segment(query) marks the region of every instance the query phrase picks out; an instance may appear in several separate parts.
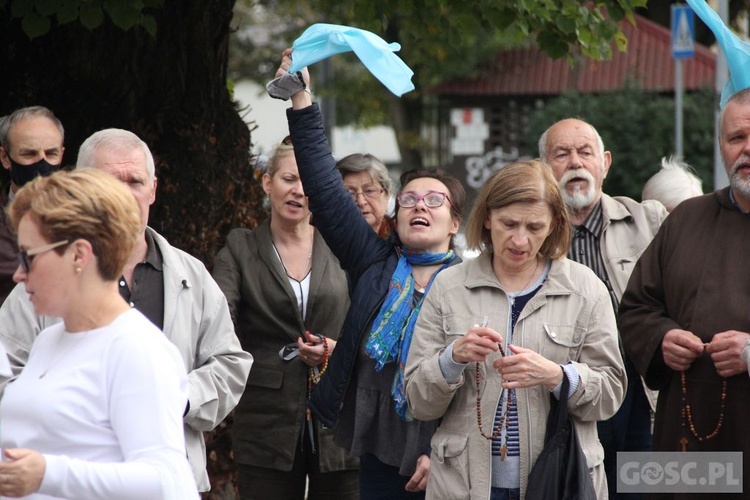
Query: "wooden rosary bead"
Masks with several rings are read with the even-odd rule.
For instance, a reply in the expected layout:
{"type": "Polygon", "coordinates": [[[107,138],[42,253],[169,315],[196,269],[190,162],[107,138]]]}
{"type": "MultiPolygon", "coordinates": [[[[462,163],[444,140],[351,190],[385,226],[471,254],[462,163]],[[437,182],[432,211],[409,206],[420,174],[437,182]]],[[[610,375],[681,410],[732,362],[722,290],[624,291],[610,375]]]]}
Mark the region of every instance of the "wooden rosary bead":
{"type": "Polygon", "coordinates": [[[727,380],[723,379],[722,383],[721,400],[720,410],[717,424],[714,430],[708,434],[704,436],[699,435],[695,427],[692,416],[691,406],[687,402],[687,397],[686,376],[684,371],[680,373],[682,398],[681,399],[681,417],[682,437],[680,441],[682,452],[686,451],[688,441],[686,435],[686,427],[689,428],[691,434],[700,442],[706,441],[712,439],[717,436],[723,424],[727,389],[727,380]]]}

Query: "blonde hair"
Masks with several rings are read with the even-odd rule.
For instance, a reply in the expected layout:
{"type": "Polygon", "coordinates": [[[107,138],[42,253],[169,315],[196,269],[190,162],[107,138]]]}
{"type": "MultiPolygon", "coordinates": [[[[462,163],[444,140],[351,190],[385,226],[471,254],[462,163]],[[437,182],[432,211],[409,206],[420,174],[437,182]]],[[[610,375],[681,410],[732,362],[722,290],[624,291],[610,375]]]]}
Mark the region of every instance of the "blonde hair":
{"type": "Polygon", "coordinates": [[[540,249],[540,254],[551,259],[558,259],[567,253],[571,236],[571,226],[560,188],[549,165],[539,160],[511,163],[502,168],[490,177],[477,196],[465,230],[468,249],[492,252],[492,243],[490,230],[485,227],[485,222],[492,210],[518,203],[546,202],[551,209],[552,217],[552,230],[540,249]]]}
{"type": "MultiPolygon", "coordinates": [[[[21,220],[27,214],[39,225],[42,233],[51,243],[66,240],[72,242],[78,239],[85,239],[92,245],[100,274],[104,280],[113,281],[118,279],[141,232],[141,223],[137,205],[132,195],[121,182],[109,174],[93,169],[69,171],[59,171],[47,177],[38,177],[19,190],[7,209],[10,225],[16,234],[21,220]]],[[[65,251],[65,246],[54,250],[61,254],[65,251]]]]}
{"type": "Polygon", "coordinates": [[[267,172],[270,177],[272,177],[278,172],[281,159],[294,155],[294,149],[289,136],[287,136],[276,146],[267,163],[267,172]]]}

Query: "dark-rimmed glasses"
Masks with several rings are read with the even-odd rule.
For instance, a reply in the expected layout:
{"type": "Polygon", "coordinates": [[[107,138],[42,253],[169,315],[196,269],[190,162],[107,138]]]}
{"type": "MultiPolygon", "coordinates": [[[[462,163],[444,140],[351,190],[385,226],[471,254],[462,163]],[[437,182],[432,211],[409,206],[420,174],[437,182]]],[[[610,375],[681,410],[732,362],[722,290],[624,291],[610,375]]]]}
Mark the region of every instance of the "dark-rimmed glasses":
{"type": "Polygon", "coordinates": [[[434,191],[430,191],[422,196],[412,192],[403,192],[398,195],[397,200],[400,207],[405,208],[414,208],[420,200],[423,201],[424,205],[429,208],[437,208],[443,205],[444,201],[447,200],[451,203],[450,199],[446,193],[434,191]]]}
{"type": "Polygon", "coordinates": [[[68,239],[26,250],[19,250],[18,255],[19,260],[26,272],[30,272],[30,267],[35,257],[40,254],[50,251],[61,246],[69,243],[68,239]]]}
{"type": "Polygon", "coordinates": [[[352,198],[356,201],[359,195],[363,195],[366,199],[377,199],[384,190],[384,189],[373,186],[366,186],[361,190],[357,190],[353,188],[349,187],[346,188],[352,198]]]}

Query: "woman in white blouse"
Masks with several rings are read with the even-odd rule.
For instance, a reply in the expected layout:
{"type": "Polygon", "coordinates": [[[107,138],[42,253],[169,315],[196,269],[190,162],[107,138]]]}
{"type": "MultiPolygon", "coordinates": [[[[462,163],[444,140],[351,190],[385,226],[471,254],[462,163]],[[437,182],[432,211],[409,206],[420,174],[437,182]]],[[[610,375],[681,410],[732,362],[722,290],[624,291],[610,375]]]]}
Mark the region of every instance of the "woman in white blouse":
{"type": "Polygon", "coordinates": [[[4,452],[0,467],[0,494],[4,497],[46,498],[179,499],[199,498],[186,456],[182,420],[187,391],[187,376],[178,351],[153,324],[120,297],[117,281],[141,229],[138,209],[131,194],[116,178],[92,169],[70,172],[62,172],[34,180],[19,191],[8,209],[9,223],[18,236],[20,262],[13,279],[23,283],[37,314],[61,317],[64,321],[42,331],[32,348],[28,363],[18,378],[7,384],[0,406],[0,444],[4,452]]]}

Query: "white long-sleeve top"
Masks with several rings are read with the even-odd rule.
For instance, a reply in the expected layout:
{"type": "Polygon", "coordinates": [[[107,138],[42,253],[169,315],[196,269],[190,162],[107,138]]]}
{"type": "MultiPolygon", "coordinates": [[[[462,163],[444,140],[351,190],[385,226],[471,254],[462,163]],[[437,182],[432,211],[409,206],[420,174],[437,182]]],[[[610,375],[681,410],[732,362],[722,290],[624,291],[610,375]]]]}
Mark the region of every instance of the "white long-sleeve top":
{"type": "Polygon", "coordinates": [[[0,403],[0,443],[3,448],[28,448],[42,453],[46,461],[46,468],[39,492],[26,498],[176,499],[199,498],[186,455],[182,418],[188,389],[186,371],[178,351],[151,322],[133,308],[118,317],[109,325],[85,332],[67,333],[62,322],[43,330],[32,347],[27,365],[19,377],[9,384],[0,403]]]}

